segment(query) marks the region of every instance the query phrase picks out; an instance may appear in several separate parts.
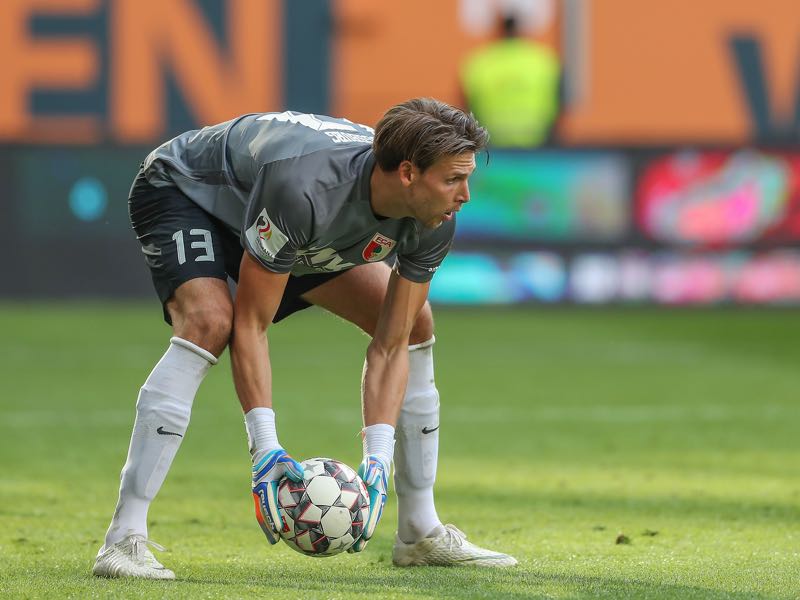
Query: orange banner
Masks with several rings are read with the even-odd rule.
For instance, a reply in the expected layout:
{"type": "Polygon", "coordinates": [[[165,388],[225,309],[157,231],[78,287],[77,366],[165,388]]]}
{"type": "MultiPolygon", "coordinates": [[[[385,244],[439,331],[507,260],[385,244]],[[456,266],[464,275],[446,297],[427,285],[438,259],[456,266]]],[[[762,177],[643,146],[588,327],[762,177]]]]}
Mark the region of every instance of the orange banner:
{"type": "Polygon", "coordinates": [[[586,95],[568,108],[561,128],[562,140],[571,143],[673,143],[687,140],[737,144],[755,136],[756,116],[748,102],[747,90],[757,95],[758,78],[762,77],[768,118],[784,131],[792,126],[794,105],[800,98],[800,4],[794,0],[672,0],[668,2],[642,2],[634,0],[605,0],[601,2],[586,2],[589,35],[585,59],[586,95]],[[760,55],[740,63],[731,44],[735,37],[752,40],[760,55]]]}
{"type": "MultiPolygon", "coordinates": [[[[658,3],[635,0],[557,2],[558,14],[540,38],[557,46],[563,59],[567,94],[559,129],[559,142],[570,144],[667,144],[689,142],[740,144],[758,136],[764,128],[783,136],[800,136],[800,125],[794,107],[800,104],[800,4],[795,0],[674,0],[658,3]]],[[[469,52],[490,40],[490,36],[471,33],[463,14],[474,4],[463,0],[407,0],[399,10],[397,5],[359,0],[339,0],[335,3],[338,27],[333,82],[333,112],[373,124],[385,107],[415,95],[429,95],[461,104],[457,71],[469,52]]]]}
{"type": "MultiPolygon", "coordinates": [[[[288,108],[282,104],[285,74],[302,77],[284,55],[283,7],[288,0],[221,0],[222,25],[217,26],[207,4],[198,0],[161,0],[156,20],[139,0],[1,0],[0,5],[0,56],[5,68],[0,93],[0,143],[93,143],[107,140],[128,144],[163,140],[173,122],[203,124],[224,120],[242,112],[288,108]],[[90,97],[86,110],[60,109],[59,97],[90,97]],[[181,119],[175,119],[167,85],[172,80],[179,93],[181,119]],[[37,28],[32,25],[42,18],[59,27],[37,28]]],[[[525,34],[559,50],[562,59],[566,94],[555,139],[567,145],[601,144],[662,145],[685,143],[740,144],[755,140],[797,141],[800,137],[800,3],[795,0],[674,0],[658,3],[635,0],[526,0],[521,6],[546,8],[532,15],[540,21],[525,34]]],[[[368,0],[330,0],[333,13],[330,86],[330,97],[329,113],[373,125],[388,106],[414,96],[432,96],[463,106],[458,72],[471,51],[492,40],[500,3],[487,0],[406,0],[401,4],[368,0]]]]}
{"type": "Polygon", "coordinates": [[[194,123],[207,124],[225,120],[242,113],[281,108],[281,0],[231,0],[224,4],[225,42],[220,43],[212,33],[207,14],[195,0],[166,0],[158,4],[157,18],[137,0],[3,0],[0,4],[0,57],[4,66],[3,84],[0,88],[0,141],[44,143],[93,143],[106,139],[127,143],[149,142],[161,139],[167,134],[167,74],[172,75],[194,123]],[[108,98],[106,110],[83,114],[36,113],[32,99],[35,93],[83,92],[108,98]],[[71,20],[93,18],[108,30],[40,36],[31,31],[34,18],[58,20],[67,28],[71,20]],[[108,39],[108,57],[101,56],[101,37],[108,39]],[[98,89],[99,81],[107,81],[107,89],[98,89]],[[96,18],[101,11],[106,11],[107,19],[96,18]]]}

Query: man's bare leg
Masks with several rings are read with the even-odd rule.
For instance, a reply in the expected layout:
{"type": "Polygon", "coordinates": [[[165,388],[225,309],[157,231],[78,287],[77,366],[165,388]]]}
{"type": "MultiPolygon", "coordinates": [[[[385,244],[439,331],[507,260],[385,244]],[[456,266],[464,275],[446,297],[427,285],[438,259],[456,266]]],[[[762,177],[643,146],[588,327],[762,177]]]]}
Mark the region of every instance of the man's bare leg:
{"type": "MultiPolygon", "coordinates": [[[[395,488],[398,499],[398,535],[404,542],[416,542],[442,523],[436,512],[433,492],[438,458],[439,424],[439,396],[434,380],[432,347],[433,343],[433,320],[430,305],[426,302],[416,321],[409,340],[409,377],[405,396],[395,431],[396,446],[394,451],[395,471],[395,488]]],[[[355,324],[371,336],[374,332],[391,270],[383,263],[374,263],[354,268],[342,275],[306,293],[303,298],[355,324]],[[359,302],[353,302],[352,298],[359,298],[359,302]]]]}
{"type": "Polygon", "coordinates": [[[136,576],[158,578],[174,578],[174,574],[149,557],[141,565],[128,562],[127,554],[140,556],[148,539],[147,516],[149,507],[162,485],[187,429],[194,397],[208,370],[215,363],[227,344],[230,335],[232,318],[232,303],[226,282],[212,278],[198,278],[182,284],[166,305],[173,323],[173,335],[168,348],[140,390],[136,406],[136,416],[127,459],[122,471],[118,502],[94,569],[95,574],[106,576],[136,576]],[[126,545],[125,552],[121,554],[113,547],[120,544],[126,545]],[[140,543],[143,549],[126,547],[140,543]]]}
{"type": "MultiPolygon", "coordinates": [[[[417,318],[409,340],[409,377],[405,396],[395,432],[396,446],[394,451],[395,471],[394,483],[398,499],[398,532],[393,551],[393,563],[398,566],[414,566],[437,565],[448,566],[509,567],[517,564],[517,560],[506,554],[482,548],[471,543],[462,532],[452,525],[442,525],[435,507],[433,490],[438,459],[439,415],[439,396],[434,379],[432,348],[434,341],[432,312],[427,302],[417,318]]],[[[386,264],[376,263],[357,267],[305,294],[303,298],[352,322],[371,336],[375,330],[390,271],[386,264]]]]}

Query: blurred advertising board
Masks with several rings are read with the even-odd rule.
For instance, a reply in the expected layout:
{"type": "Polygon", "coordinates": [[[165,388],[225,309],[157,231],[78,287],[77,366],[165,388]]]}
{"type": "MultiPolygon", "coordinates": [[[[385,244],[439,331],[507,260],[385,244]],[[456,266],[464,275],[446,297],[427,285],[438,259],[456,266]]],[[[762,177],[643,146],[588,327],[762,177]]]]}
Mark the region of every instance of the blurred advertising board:
{"type": "Polygon", "coordinates": [[[517,153],[492,152],[487,165],[480,165],[473,178],[471,201],[459,215],[454,251],[434,278],[430,294],[433,301],[452,304],[499,304],[530,303],[701,305],[732,304],[800,305],[800,153],[743,150],[617,151],[574,152],[541,150],[517,153]]]}
{"type": "MultiPolygon", "coordinates": [[[[541,150],[528,152],[491,152],[488,163],[481,160],[471,185],[471,201],[459,214],[454,248],[433,280],[430,299],[441,304],[590,304],[716,305],[721,304],[800,305],[800,152],[753,150],[638,151],[617,149],[608,151],[541,150]]],[[[0,284],[0,297],[150,296],[149,277],[127,215],[127,190],[148,147],[50,147],[28,146],[0,151],[0,175],[6,184],[0,192],[0,249],[7,258],[0,284]]]]}
{"type": "Polygon", "coordinates": [[[499,240],[517,242],[537,241],[570,242],[611,242],[623,239],[627,232],[629,219],[630,163],[624,155],[612,153],[547,152],[541,151],[537,153],[491,151],[487,164],[480,164],[470,182],[472,202],[458,217],[458,231],[462,240],[499,240]]]}
{"type": "Polygon", "coordinates": [[[432,302],[456,305],[481,304],[506,305],[524,303],[550,304],[565,303],[590,305],[615,304],[649,304],[679,306],[721,305],[725,304],[800,305],[800,251],[787,249],[757,253],[744,251],[700,254],[625,249],[612,252],[580,253],[568,255],[548,251],[501,254],[486,252],[453,252],[433,280],[430,296],[432,302]]]}
{"type": "Polygon", "coordinates": [[[764,242],[800,243],[800,154],[772,153],[749,149],[730,152],[708,151],[684,151],[665,154],[647,162],[639,176],[635,199],[637,225],[648,238],[659,242],[706,247],[717,247],[764,242]]]}

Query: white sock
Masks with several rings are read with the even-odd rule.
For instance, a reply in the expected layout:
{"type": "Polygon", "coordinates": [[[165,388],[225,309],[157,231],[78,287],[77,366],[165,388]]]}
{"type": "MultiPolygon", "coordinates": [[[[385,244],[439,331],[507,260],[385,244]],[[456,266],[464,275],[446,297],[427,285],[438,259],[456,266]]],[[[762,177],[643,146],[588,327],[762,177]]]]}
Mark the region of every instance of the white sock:
{"type": "Polygon", "coordinates": [[[217,360],[214,355],[190,342],[174,336],[167,350],[150,374],[140,391],[136,406],[136,416],[126,462],[122,470],[118,503],[105,539],[105,549],[132,534],[147,535],[147,514],[149,506],[161,487],[188,426],[193,399],[208,370],[217,360]]]}
{"type": "Polygon", "coordinates": [[[248,436],[249,449],[254,462],[269,452],[281,447],[277,437],[275,421],[275,413],[271,408],[261,407],[257,407],[252,409],[245,414],[245,423],[248,436]]]}
{"type": "Polygon", "coordinates": [[[435,386],[434,377],[432,347],[435,337],[425,342],[409,347],[409,379],[397,426],[394,482],[398,500],[398,536],[402,542],[412,543],[420,540],[441,524],[435,507],[433,489],[435,481],[438,458],[439,426],[439,395],[435,386]]]}
{"type": "Polygon", "coordinates": [[[362,432],[363,436],[362,446],[364,455],[376,455],[384,461],[390,467],[393,459],[395,440],[395,428],[387,424],[375,424],[363,428],[362,432]]]}

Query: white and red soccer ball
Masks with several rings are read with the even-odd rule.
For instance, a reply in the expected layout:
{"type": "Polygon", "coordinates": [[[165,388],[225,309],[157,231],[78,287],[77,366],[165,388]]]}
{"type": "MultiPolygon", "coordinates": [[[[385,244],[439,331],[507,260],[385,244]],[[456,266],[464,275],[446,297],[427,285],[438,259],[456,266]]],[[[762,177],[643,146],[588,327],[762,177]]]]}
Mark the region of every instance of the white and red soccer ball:
{"type": "Polygon", "coordinates": [[[364,483],[353,469],[341,462],[328,458],[312,458],[301,463],[304,468],[304,478],[302,482],[294,482],[286,478],[279,484],[278,495],[279,509],[284,526],[281,532],[282,539],[293,549],[308,556],[331,556],[347,550],[361,536],[369,511],[369,497],[364,483]]]}

